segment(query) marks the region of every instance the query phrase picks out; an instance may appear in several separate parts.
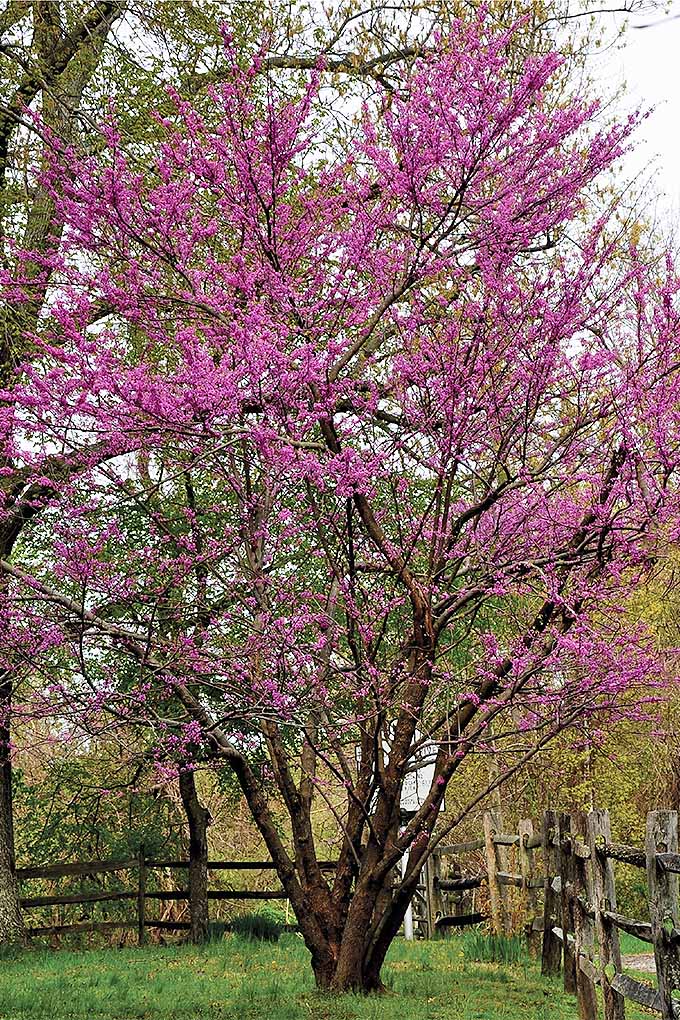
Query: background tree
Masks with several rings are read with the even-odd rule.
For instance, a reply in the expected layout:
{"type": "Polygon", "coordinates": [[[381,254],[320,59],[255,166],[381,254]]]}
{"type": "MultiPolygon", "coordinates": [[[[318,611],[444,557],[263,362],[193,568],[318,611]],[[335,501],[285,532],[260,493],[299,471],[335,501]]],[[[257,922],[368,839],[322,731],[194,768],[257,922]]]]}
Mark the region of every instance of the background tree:
{"type": "MultiPolygon", "coordinates": [[[[45,126],[67,141],[73,141],[79,126],[84,92],[95,74],[107,36],[124,6],[114,1],[81,6],[67,25],[61,3],[33,2],[7,2],[0,16],[0,32],[3,74],[2,103],[0,110],[0,230],[3,266],[11,265],[11,249],[6,239],[23,228],[23,242],[34,251],[44,254],[58,245],[59,226],[55,221],[53,199],[39,186],[26,202],[23,152],[24,140],[19,129],[25,108],[40,100],[45,126]],[[28,50],[21,46],[21,34],[30,22],[31,40],[28,50]]],[[[11,740],[11,710],[14,682],[14,665],[7,661],[0,672],[0,929],[2,941],[15,941],[23,936],[23,924],[19,908],[15,870],[12,807],[11,740]]],[[[31,301],[19,305],[7,299],[0,313],[0,378],[4,387],[11,386],[17,367],[26,354],[25,331],[36,328],[49,277],[37,281],[35,268],[28,270],[34,284],[31,301]]],[[[10,556],[25,519],[31,515],[30,502],[23,501],[24,487],[14,478],[7,492],[19,500],[16,514],[4,519],[0,532],[0,546],[4,557],[10,556]]],[[[3,460],[4,474],[12,460],[3,460]]],[[[6,584],[5,576],[0,576],[0,588],[6,584]]]]}

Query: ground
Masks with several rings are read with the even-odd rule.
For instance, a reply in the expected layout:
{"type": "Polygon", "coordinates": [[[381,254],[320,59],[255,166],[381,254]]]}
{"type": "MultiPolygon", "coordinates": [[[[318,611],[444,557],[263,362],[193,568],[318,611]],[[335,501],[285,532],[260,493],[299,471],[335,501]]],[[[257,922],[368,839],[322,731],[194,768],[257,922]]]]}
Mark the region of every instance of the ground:
{"type": "Polygon", "coordinates": [[[622,961],[624,969],[638,972],[638,974],[646,973],[647,974],[656,974],[656,969],[654,955],[648,952],[644,953],[629,954],[623,956],[622,961]]]}
{"type": "MultiPolygon", "coordinates": [[[[334,998],[316,993],[311,980],[306,952],[298,937],[288,934],[278,943],[249,943],[233,935],[202,949],[185,946],[72,951],[32,949],[22,956],[7,956],[0,962],[0,1020],[209,1020],[404,1020],[577,1020],[575,999],[564,995],[560,982],[542,979],[536,964],[525,957],[514,964],[478,963],[469,958],[475,953],[466,937],[426,943],[395,942],[383,974],[390,991],[382,997],[343,996],[334,998]]],[[[638,1020],[644,1015],[627,1007],[627,1018],[638,1020]]]]}

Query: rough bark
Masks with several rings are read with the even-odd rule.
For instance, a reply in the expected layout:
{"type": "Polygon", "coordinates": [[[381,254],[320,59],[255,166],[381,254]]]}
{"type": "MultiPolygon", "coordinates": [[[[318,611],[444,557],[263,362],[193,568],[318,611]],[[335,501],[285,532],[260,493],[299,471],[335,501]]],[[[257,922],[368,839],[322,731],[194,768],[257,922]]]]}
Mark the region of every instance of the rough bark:
{"type": "Polygon", "coordinates": [[[208,853],[207,830],[210,820],[210,812],[201,804],[197,792],[194,773],[188,769],[180,773],[179,782],[180,793],[189,826],[189,879],[190,933],[191,941],[196,944],[202,944],[207,940],[209,923],[208,892],[208,853]]]}
{"type": "MultiPolygon", "coordinates": [[[[8,722],[2,721],[0,725],[0,945],[21,944],[25,939],[25,930],[20,906],[18,882],[16,876],[14,845],[12,797],[12,773],[10,757],[10,730],[8,722]]],[[[11,681],[6,678],[0,684],[0,705],[3,711],[9,709],[11,701],[11,681]]]]}
{"type": "MultiPolygon", "coordinates": [[[[13,811],[11,743],[11,720],[13,689],[13,674],[8,668],[0,673],[0,945],[21,944],[26,938],[20,903],[18,882],[16,876],[13,811]]],[[[0,569],[0,596],[4,592],[8,579],[0,569]]],[[[4,544],[0,535],[0,553],[4,544]]]]}

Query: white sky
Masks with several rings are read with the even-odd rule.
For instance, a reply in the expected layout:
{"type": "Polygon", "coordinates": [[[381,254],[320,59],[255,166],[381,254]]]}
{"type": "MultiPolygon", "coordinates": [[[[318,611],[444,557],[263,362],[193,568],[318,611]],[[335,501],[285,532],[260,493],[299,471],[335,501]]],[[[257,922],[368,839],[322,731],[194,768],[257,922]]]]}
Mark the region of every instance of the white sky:
{"type": "Polygon", "coordinates": [[[625,172],[640,173],[651,191],[659,194],[659,225],[672,234],[680,235],[680,0],[673,0],[668,14],[640,15],[629,20],[623,47],[611,50],[597,59],[595,64],[605,95],[624,82],[628,88],[623,109],[656,107],[654,111],[638,131],[638,150],[628,161],[625,172]],[[652,24],[644,28],[634,27],[652,24]]]}

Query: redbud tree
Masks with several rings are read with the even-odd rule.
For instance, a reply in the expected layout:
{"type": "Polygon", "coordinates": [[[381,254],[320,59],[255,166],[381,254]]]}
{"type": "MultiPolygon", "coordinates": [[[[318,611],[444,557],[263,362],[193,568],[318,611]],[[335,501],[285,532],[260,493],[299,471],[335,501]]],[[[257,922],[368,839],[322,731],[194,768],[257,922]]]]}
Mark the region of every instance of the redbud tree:
{"type": "Polygon", "coordinates": [[[648,635],[625,612],[626,596],[676,526],[678,289],[670,261],[648,267],[624,244],[627,227],[599,184],[626,147],[634,124],[602,125],[597,105],[574,97],[555,107],[549,92],[560,57],[530,58],[518,74],[511,33],[491,33],[482,14],[473,25],[460,24],[361,112],[354,135],[341,143],[324,135],[317,76],[284,88],[255,64],[210,92],[211,110],[174,95],[177,113],[150,168],[123,150],[113,114],[102,126],[102,150],[85,157],[53,138],[54,160],[44,176],[64,228],[60,252],[24,254],[33,276],[2,276],[12,301],[30,301],[36,263],[50,276],[50,300],[2,410],[8,516],[28,485],[41,510],[24,529],[19,558],[5,563],[4,657],[22,665],[27,682],[16,712],[56,714],[65,733],[112,725],[146,732],[161,770],[208,763],[234,772],[296,915],[319,987],[381,989],[381,968],[429,853],[483,795],[472,761],[500,746],[513,773],[568,726],[598,728],[639,712],[665,680],[648,635]],[[434,779],[417,812],[399,813],[403,783],[424,751],[435,761],[434,779]],[[319,804],[336,822],[337,865],[322,872],[314,820],[319,804]],[[48,473],[55,454],[78,462],[78,473],[57,481],[48,473]],[[405,872],[391,896],[386,893],[396,865],[406,856],[405,872]],[[461,811],[439,816],[446,789],[461,811]],[[92,328],[93,307],[109,313],[92,328]]]}

